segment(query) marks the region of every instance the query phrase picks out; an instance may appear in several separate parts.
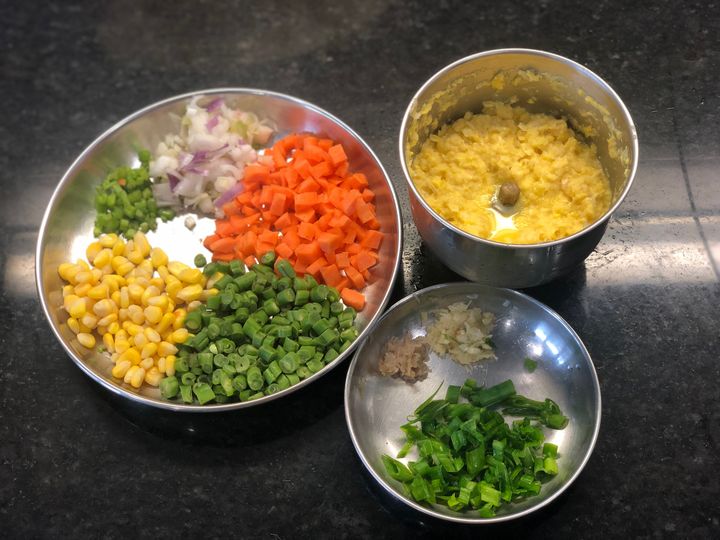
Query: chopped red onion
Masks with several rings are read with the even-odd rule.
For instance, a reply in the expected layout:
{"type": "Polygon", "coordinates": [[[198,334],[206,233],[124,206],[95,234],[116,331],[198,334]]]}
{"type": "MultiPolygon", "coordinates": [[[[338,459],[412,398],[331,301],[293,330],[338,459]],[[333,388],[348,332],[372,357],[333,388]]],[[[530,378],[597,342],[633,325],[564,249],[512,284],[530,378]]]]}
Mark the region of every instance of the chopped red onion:
{"type": "Polygon", "coordinates": [[[214,112],[220,108],[223,104],[224,102],[223,98],[217,98],[213,100],[205,107],[208,112],[214,112]]]}
{"type": "Polygon", "coordinates": [[[238,182],[233,186],[231,187],[218,197],[214,202],[216,207],[221,208],[225,204],[231,200],[236,196],[244,191],[244,182],[238,182]]]}

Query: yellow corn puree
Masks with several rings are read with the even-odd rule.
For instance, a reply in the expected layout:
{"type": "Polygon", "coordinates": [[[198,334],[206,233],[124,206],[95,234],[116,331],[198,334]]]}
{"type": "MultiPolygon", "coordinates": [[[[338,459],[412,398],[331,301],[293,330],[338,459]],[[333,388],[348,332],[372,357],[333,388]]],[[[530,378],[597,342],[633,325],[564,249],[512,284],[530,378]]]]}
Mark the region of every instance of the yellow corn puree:
{"type": "Polygon", "coordinates": [[[160,248],[152,248],[143,232],[137,232],[133,239],[126,242],[114,234],[103,235],[87,247],[86,254],[89,263],[81,259],[74,263],[62,263],[58,269],[59,276],[68,283],[63,288],[63,307],[69,316],[66,325],[76,334],[78,343],[88,349],[94,349],[100,340],[115,363],[111,374],[138,389],[143,382],[156,387],[165,375],[173,375],[177,349],[176,344],[182,343],[190,336],[183,323],[187,312],[194,309],[218,290],[205,287],[209,284],[201,271],[179,262],[169,261],[167,256],[160,248]]]}
{"type": "Polygon", "coordinates": [[[420,194],[431,207],[446,220],[466,232],[484,238],[512,244],[529,244],[555,240],[574,234],[593,222],[609,209],[611,198],[609,182],[598,160],[594,146],[581,142],[565,120],[542,114],[534,114],[520,107],[486,101],[482,114],[467,113],[464,117],[444,127],[427,139],[410,166],[411,177],[420,194]],[[509,214],[498,212],[493,206],[493,197],[502,183],[515,181],[520,190],[520,198],[509,214]]]}

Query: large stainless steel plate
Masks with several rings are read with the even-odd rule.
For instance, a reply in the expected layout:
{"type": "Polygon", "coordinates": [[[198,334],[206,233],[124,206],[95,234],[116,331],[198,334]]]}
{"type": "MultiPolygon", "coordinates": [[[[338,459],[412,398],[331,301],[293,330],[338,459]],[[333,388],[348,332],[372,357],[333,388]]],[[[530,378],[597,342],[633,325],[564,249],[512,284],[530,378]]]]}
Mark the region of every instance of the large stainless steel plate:
{"type": "Polygon", "coordinates": [[[357,351],[348,372],[345,390],[346,419],[355,448],[370,473],[388,492],[417,510],[441,519],[465,523],[488,523],[504,521],[525,515],[547,504],[561,494],[578,476],[591,455],[600,427],[601,403],[599,383],[590,356],[577,335],[561,317],[544,305],[521,293],[472,283],[456,283],[439,285],[421,290],[405,298],[389,309],[357,351]],[[381,454],[395,456],[404,443],[404,436],[399,428],[413,411],[442,383],[460,385],[467,377],[489,386],[511,378],[520,394],[540,400],[551,397],[571,420],[564,430],[545,429],[546,440],[559,446],[559,474],[543,485],[540,495],[501,507],[496,517],[482,519],[471,511],[459,513],[440,505],[424,506],[406,498],[400,484],[387,474],[381,461],[381,454]],[[493,335],[497,359],[468,368],[432,353],[429,360],[430,372],[425,380],[411,384],[398,379],[379,375],[377,367],[388,339],[410,333],[413,337],[426,334],[426,323],[422,315],[459,301],[469,302],[471,307],[479,307],[496,315],[496,323],[493,335]],[[536,360],[539,367],[532,373],[528,372],[523,362],[526,356],[536,360]]]}
{"type": "MultiPolygon", "coordinates": [[[[109,356],[82,348],[65,323],[67,317],[62,308],[62,281],[56,271],[60,263],[85,257],[85,248],[91,240],[95,214],[93,204],[95,189],[110,170],[125,164],[137,165],[137,150],[146,148],[152,151],[168,133],[177,132],[185,104],[195,95],[221,97],[234,106],[275,121],[278,138],[293,132],[311,132],[330,137],[344,145],[353,170],[364,173],[376,195],[376,211],[385,237],[374,272],[379,278],[366,289],[367,305],[357,319],[361,341],[387,304],[398,270],[401,251],[400,211],[394,188],[378,158],[360,136],[340,120],[312,104],[286,95],[260,90],[237,88],[222,88],[195,92],[174,97],[151,105],[127,117],[104,133],[85,149],[64,175],[50,200],[40,229],[36,254],[36,278],[40,300],[53,332],[74,362],[91,378],[113,392],[137,402],[167,409],[195,412],[209,412],[259,406],[271,400],[278,399],[311,383],[338,365],[353,352],[350,348],[319,372],[284,391],[249,402],[197,406],[163,400],[157,389],[144,386],[138,391],[111,376],[112,363],[109,356]]],[[[168,223],[160,223],[156,232],[147,234],[151,244],[163,248],[171,258],[191,264],[196,253],[209,254],[200,242],[214,229],[213,219],[198,217],[198,226],[192,232],[183,225],[185,214],[168,223]]]]}

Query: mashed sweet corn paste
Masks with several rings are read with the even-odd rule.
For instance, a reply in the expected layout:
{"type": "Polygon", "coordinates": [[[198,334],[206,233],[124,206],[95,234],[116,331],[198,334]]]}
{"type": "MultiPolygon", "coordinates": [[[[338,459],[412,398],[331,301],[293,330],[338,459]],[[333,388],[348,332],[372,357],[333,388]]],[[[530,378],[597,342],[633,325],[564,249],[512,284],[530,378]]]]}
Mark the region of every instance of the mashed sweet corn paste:
{"type": "Polygon", "coordinates": [[[599,218],[610,207],[611,193],[609,182],[600,164],[594,147],[579,140],[566,121],[544,114],[531,113],[521,107],[486,101],[482,114],[470,113],[441,129],[426,140],[410,166],[411,176],[419,192],[428,204],[445,219],[464,231],[480,237],[513,244],[526,244],[556,240],[576,233],[599,218]],[[520,190],[519,199],[510,213],[502,213],[493,208],[493,197],[502,183],[515,181],[520,190]]]}

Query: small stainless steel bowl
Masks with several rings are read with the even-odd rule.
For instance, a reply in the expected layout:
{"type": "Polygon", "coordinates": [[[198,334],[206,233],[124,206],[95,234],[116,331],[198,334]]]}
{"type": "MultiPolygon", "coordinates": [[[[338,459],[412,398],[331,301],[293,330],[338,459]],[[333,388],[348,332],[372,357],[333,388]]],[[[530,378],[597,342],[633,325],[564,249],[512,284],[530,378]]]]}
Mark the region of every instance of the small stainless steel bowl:
{"type": "Polygon", "coordinates": [[[601,399],[598,379],[589,354],[578,336],[560,316],[543,304],[519,292],[466,282],[439,285],[420,290],[392,306],[378,322],[373,331],[358,349],[349,368],[345,389],[346,419],[353,443],[363,463],[372,476],[392,495],[418,511],[442,519],[461,523],[480,524],[505,521],[526,515],[548,504],[562,493],[579,475],[592,453],[600,427],[601,399]],[[404,436],[400,429],[412,412],[444,382],[443,388],[450,384],[461,385],[468,377],[490,386],[511,378],[519,393],[540,401],[549,397],[557,402],[570,422],[564,430],[545,429],[546,440],[559,446],[559,474],[543,485],[540,495],[502,506],[494,518],[480,518],[473,511],[455,512],[441,505],[424,506],[405,496],[401,485],[387,474],[381,461],[383,453],[394,457],[404,444],[404,436]],[[431,353],[429,361],[430,373],[426,379],[410,384],[396,378],[380,376],[378,366],[386,343],[393,337],[425,335],[428,323],[423,315],[456,302],[464,302],[495,314],[496,322],[492,337],[497,359],[468,368],[431,353]],[[538,366],[532,374],[527,371],[523,361],[528,357],[537,361],[538,366]]]}
{"type": "Polygon", "coordinates": [[[628,111],[616,93],[598,76],[578,63],[548,52],[524,49],[501,49],[475,54],[461,59],[442,69],[424,84],[410,102],[402,123],[399,139],[400,159],[409,191],[412,215],[421,237],[452,270],[472,281],[504,287],[523,288],[545,283],[565,273],[585,259],[600,241],[611,215],[621,203],[633,183],[638,161],[638,143],[635,127],[628,111]],[[429,206],[416,189],[409,172],[410,163],[429,135],[468,112],[482,112],[483,102],[490,100],[512,102],[536,113],[541,112],[568,118],[572,126],[593,135],[587,138],[596,145],[600,161],[610,179],[612,194],[611,206],[598,220],[574,235],[551,242],[522,245],[506,244],[480,238],[463,231],[445,220],[429,206]]]}
{"type": "MultiPolygon", "coordinates": [[[[261,90],[238,88],[221,88],[190,93],[163,100],[134,113],[110,128],[85,149],[63,176],[49,203],[40,228],[36,253],[36,280],[41,303],[53,332],[72,359],[88,376],[112,392],[138,403],[167,409],[194,412],[210,412],[255,407],[289,394],[313,382],[338,365],[352,353],[352,347],[316,374],[287,389],[253,401],[199,406],[163,400],[158,390],[144,385],[139,391],[111,376],[112,363],[108,355],[83,348],[66,324],[67,316],[62,307],[62,281],[57,272],[59,263],[85,258],[85,249],[93,238],[95,189],[110,170],[122,165],[137,165],[137,150],[144,148],[153,151],[166,134],[177,132],[185,105],[196,95],[221,97],[234,106],[272,120],[277,126],[277,138],[293,132],[313,132],[327,136],[343,144],[353,170],[364,173],[376,195],[376,211],[385,236],[380,252],[379,262],[374,271],[379,278],[365,290],[367,304],[356,320],[361,333],[356,343],[360,342],[386,306],[399,268],[402,229],[398,200],[392,184],[378,158],[358,134],[336,117],[309,103],[287,95],[261,90]]],[[[159,222],[157,231],[147,234],[151,244],[163,248],[171,259],[191,264],[196,253],[210,254],[202,245],[202,239],[214,230],[214,220],[197,216],[198,224],[191,232],[183,224],[185,214],[168,223],[159,222]]]]}

